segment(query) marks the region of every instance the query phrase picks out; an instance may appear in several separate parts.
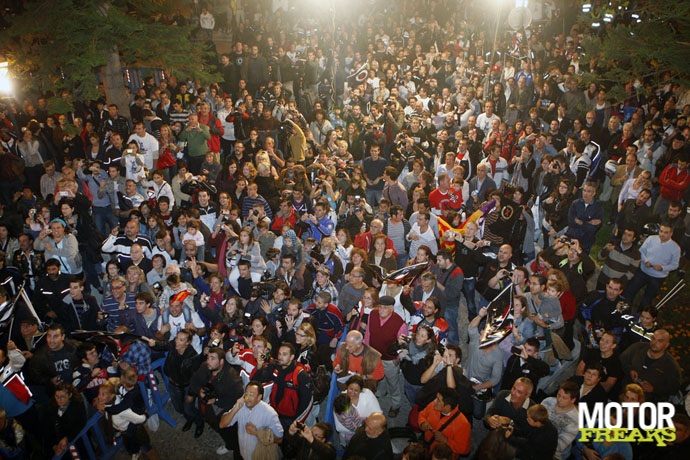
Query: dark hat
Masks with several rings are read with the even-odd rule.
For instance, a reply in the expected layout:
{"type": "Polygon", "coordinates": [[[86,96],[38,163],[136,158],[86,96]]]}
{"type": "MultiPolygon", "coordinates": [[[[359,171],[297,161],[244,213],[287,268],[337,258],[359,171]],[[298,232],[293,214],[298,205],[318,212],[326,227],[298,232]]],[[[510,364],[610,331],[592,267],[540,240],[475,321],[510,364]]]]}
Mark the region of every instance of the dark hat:
{"type": "Polygon", "coordinates": [[[685,142],[686,140],[685,136],[679,132],[672,137],[672,140],[679,140],[685,142]]]}
{"type": "Polygon", "coordinates": [[[395,299],[391,296],[382,296],[381,298],[380,296],[378,303],[379,305],[388,306],[394,306],[395,304],[395,299]]]}

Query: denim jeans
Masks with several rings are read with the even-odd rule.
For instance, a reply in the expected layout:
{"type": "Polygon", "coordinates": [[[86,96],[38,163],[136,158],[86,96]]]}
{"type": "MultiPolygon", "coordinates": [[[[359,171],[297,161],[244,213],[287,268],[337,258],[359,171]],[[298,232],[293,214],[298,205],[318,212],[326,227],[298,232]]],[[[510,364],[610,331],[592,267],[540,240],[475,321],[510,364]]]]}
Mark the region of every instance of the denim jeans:
{"type": "Polygon", "coordinates": [[[459,307],[456,303],[456,305],[448,306],[443,310],[443,315],[449,326],[447,337],[448,343],[453,344],[459,344],[459,330],[458,326],[459,314],[459,307]]]}
{"type": "Polygon", "coordinates": [[[373,207],[377,206],[381,199],[383,190],[374,190],[368,189],[366,192],[366,199],[368,204],[373,207]]]}
{"type": "Polygon", "coordinates": [[[411,406],[414,406],[415,404],[416,395],[423,386],[421,385],[414,385],[410,383],[404,378],[403,379],[404,391],[407,398],[411,406]]]}
{"type": "Polygon", "coordinates": [[[174,408],[179,414],[183,415],[186,421],[193,421],[197,426],[203,424],[203,419],[199,410],[196,408],[194,400],[190,402],[187,401],[185,388],[181,388],[171,383],[167,389],[170,395],[170,398],[174,408]]]}
{"type": "Polygon", "coordinates": [[[116,227],[119,224],[118,219],[114,214],[111,206],[99,207],[93,207],[93,216],[95,224],[99,231],[104,234],[109,234],[112,228],[116,227]]]}
{"type": "Polygon", "coordinates": [[[665,279],[666,278],[656,278],[644,273],[640,268],[630,281],[624,293],[624,296],[630,303],[634,305],[634,299],[640,289],[645,288],[645,291],[641,302],[637,303],[637,305],[646,306],[651,305],[665,279]]]}

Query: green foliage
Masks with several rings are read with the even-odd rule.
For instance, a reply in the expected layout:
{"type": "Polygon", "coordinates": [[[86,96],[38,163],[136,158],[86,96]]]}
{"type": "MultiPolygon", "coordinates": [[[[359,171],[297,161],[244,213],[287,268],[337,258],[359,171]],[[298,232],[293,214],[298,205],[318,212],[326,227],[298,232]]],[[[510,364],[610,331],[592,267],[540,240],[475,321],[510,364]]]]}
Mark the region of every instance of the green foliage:
{"type": "Polygon", "coordinates": [[[191,40],[193,26],[171,26],[159,22],[161,13],[173,11],[167,1],[136,0],[132,1],[66,0],[29,0],[24,3],[25,13],[13,19],[11,27],[0,36],[0,49],[4,50],[11,64],[13,74],[23,86],[43,92],[67,88],[84,97],[98,97],[97,75],[105,64],[109,53],[118,49],[122,66],[144,66],[172,71],[177,75],[207,83],[214,80],[214,76],[204,63],[209,57],[202,44],[191,40]]]}
{"type": "Polygon", "coordinates": [[[628,9],[626,20],[620,20],[620,15],[614,26],[603,23],[599,14],[596,18],[585,18],[588,23],[599,22],[605,29],[599,36],[588,39],[583,45],[587,58],[597,57],[600,72],[585,75],[585,80],[604,83],[612,88],[609,95],[621,100],[625,95],[624,84],[638,78],[641,82],[650,83],[654,87],[665,82],[673,82],[690,86],[690,2],[675,0],[659,0],[649,1],[641,0],[628,9]]]}

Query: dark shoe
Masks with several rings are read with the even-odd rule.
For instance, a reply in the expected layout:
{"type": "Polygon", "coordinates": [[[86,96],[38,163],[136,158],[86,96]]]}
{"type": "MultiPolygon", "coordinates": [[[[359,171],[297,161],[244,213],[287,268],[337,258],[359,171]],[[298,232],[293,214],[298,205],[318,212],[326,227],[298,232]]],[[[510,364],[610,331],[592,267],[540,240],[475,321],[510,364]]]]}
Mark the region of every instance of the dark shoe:
{"type": "Polygon", "coordinates": [[[398,416],[400,409],[401,408],[391,408],[389,411],[388,415],[390,418],[394,418],[398,416]]]}
{"type": "Polygon", "coordinates": [[[193,424],[193,421],[190,420],[185,423],[182,429],[183,432],[186,432],[190,430],[193,424]]]}
{"type": "Polygon", "coordinates": [[[202,436],[204,429],[204,424],[200,424],[202,425],[198,425],[196,429],[194,434],[194,438],[198,438],[202,436]]]}

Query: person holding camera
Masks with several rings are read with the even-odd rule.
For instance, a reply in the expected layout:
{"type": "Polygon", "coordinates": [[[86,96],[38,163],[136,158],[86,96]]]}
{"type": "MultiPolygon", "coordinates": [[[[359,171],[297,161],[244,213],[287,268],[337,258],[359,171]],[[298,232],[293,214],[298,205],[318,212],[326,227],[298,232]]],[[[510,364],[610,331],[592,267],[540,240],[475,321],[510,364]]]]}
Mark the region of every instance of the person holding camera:
{"type": "Polygon", "coordinates": [[[486,304],[494,300],[507,285],[512,284],[512,280],[513,272],[516,267],[512,260],[513,250],[509,244],[504,244],[499,247],[496,259],[491,259],[487,258],[488,262],[484,267],[478,282],[478,288],[486,304]]]}
{"type": "MultiPolygon", "coordinates": [[[[218,347],[214,347],[209,349],[205,364],[200,367],[193,375],[189,385],[187,398],[199,397],[199,407],[205,422],[220,435],[224,443],[216,452],[221,456],[230,451],[239,452],[238,435],[237,430],[221,423],[223,415],[232,408],[232,402],[241,397],[243,392],[242,381],[236,371],[226,362],[224,349],[218,347]]],[[[197,432],[204,431],[199,429],[197,424],[197,432]]]]}
{"type": "Polygon", "coordinates": [[[179,137],[181,141],[186,142],[187,146],[187,152],[189,159],[189,170],[194,174],[199,174],[201,165],[205,158],[205,156],[208,151],[208,141],[211,137],[209,127],[200,123],[197,114],[191,113],[188,117],[188,123],[184,130],[181,132],[179,137]]]}
{"type": "Polygon", "coordinates": [[[471,425],[459,407],[460,399],[454,389],[442,388],[437,394],[435,400],[427,405],[419,414],[419,426],[423,433],[425,441],[430,444],[430,450],[440,443],[445,443],[450,447],[455,455],[468,455],[471,448],[471,425]]]}
{"type": "Polygon", "coordinates": [[[540,274],[533,274],[529,280],[529,291],[523,295],[527,301],[529,318],[533,322],[539,327],[537,330],[537,337],[540,343],[540,349],[539,356],[550,366],[556,364],[556,360],[554,354],[552,346],[552,335],[562,331],[564,324],[564,320],[560,304],[557,298],[545,295],[547,280],[545,276],[540,274]]]}
{"type": "Polygon", "coordinates": [[[525,377],[532,381],[535,388],[537,387],[540,379],[548,375],[550,371],[548,364],[539,358],[539,341],[534,337],[530,337],[521,345],[511,347],[511,355],[507,362],[504,372],[501,384],[501,390],[510,390],[516,380],[520,377],[525,377]]]}
{"type": "Polygon", "coordinates": [[[278,412],[280,423],[286,432],[293,422],[304,423],[313,408],[313,383],[308,371],[303,365],[295,360],[296,352],[294,345],[287,343],[282,343],[278,349],[277,358],[267,363],[256,371],[253,378],[263,384],[265,388],[270,388],[270,405],[278,412]]]}
{"type": "Polygon", "coordinates": [[[296,460],[336,460],[336,448],[328,441],[334,429],[329,424],[322,422],[316,423],[311,429],[303,423],[296,421],[289,426],[285,440],[292,448],[296,453],[296,460]]]}
{"type": "Polygon", "coordinates": [[[596,264],[590,255],[583,250],[581,243],[577,239],[573,239],[563,235],[554,245],[544,250],[542,256],[546,260],[554,267],[558,267],[565,274],[571,290],[576,295],[576,303],[579,305],[585,298],[588,291],[586,286],[589,279],[595,272],[596,264]]]}
{"type": "Polygon", "coordinates": [[[301,219],[302,222],[307,224],[309,233],[317,242],[321,242],[322,238],[329,237],[333,232],[334,228],[334,224],[328,216],[328,214],[330,207],[327,201],[318,201],[314,208],[314,214],[302,214],[301,219]]]}
{"type": "Polygon", "coordinates": [[[568,231],[565,233],[570,237],[579,241],[584,251],[588,254],[595,241],[596,234],[601,227],[603,223],[604,210],[602,204],[595,199],[597,188],[596,183],[587,181],[582,188],[582,198],[576,200],[571,204],[568,215],[568,231]]]}

